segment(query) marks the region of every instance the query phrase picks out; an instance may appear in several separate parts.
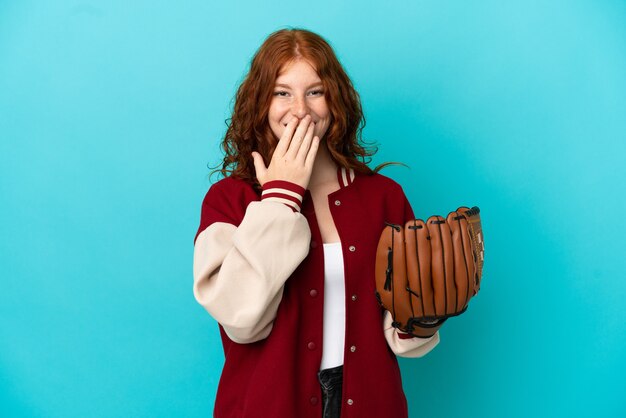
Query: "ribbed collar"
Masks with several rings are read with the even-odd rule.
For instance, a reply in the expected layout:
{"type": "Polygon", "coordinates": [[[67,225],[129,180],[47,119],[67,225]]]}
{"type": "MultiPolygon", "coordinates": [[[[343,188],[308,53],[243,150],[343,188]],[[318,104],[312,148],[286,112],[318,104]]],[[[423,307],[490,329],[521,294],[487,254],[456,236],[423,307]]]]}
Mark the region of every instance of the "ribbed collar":
{"type": "Polygon", "coordinates": [[[352,184],[354,182],[355,174],[354,170],[352,168],[348,169],[344,167],[339,167],[337,171],[338,181],[341,189],[345,188],[352,184]]]}
{"type": "MultiPolygon", "coordinates": [[[[339,189],[333,192],[328,195],[329,197],[337,193],[341,193],[341,191],[345,189],[354,183],[355,177],[355,171],[352,169],[347,169],[343,167],[339,167],[337,171],[338,182],[340,187],[339,189]]],[[[301,211],[306,214],[312,214],[314,210],[310,191],[307,187],[303,200],[302,207],[301,211]]]]}

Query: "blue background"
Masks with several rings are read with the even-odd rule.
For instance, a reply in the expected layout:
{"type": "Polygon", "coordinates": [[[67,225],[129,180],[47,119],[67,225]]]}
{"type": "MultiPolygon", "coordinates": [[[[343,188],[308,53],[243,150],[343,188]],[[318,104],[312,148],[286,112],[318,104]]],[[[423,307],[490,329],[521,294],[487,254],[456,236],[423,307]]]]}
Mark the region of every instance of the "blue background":
{"type": "Polygon", "coordinates": [[[207,165],[220,162],[219,146],[234,94],[255,51],[269,33],[288,25],[314,30],[330,41],[361,95],[367,120],[364,138],[381,146],[372,165],[391,160],[408,163],[381,171],[402,184],[418,218],[446,213],[460,205],[480,205],[486,239],[486,263],[481,291],[465,315],[448,321],[441,331],[441,344],[423,359],[399,359],[412,417],[626,417],[625,237],[626,69],[626,3],[622,1],[418,1],[274,2],[268,5],[257,2],[50,1],[0,1],[0,415],[10,417],[191,417],[210,416],[223,359],[217,325],[195,301],[192,292],[192,241],[198,225],[201,201],[210,184],[207,165]]]}

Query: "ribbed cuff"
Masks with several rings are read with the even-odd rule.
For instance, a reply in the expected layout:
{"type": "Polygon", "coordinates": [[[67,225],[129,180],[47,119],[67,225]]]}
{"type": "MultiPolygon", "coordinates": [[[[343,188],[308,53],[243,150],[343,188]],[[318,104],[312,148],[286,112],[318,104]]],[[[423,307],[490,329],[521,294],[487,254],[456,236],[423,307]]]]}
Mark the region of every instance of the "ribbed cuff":
{"type": "Polygon", "coordinates": [[[292,182],[283,180],[273,180],[263,184],[262,201],[273,201],[282,203],[288,206],[295,212],[299,212],[301,209],[302,202],[305,192],[305,188],[292,182]]]}

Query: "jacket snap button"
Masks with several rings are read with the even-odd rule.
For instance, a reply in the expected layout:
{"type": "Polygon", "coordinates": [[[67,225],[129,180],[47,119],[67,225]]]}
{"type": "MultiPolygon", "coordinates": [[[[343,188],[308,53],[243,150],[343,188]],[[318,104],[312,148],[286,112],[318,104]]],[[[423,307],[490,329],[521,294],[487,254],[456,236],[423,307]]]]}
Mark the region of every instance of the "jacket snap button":
{"type": "Polygon", "coordinates": [[[350,246],[349,249],[352,253],[353,252],[356,250],[355,246],[350,246]]]}
{"type": "Polygon", "coordinates": [[[316,297],[318,293],[316,289],[311,289],[310,292],[310,296],[312,297],[316,297]]]}
{"type": "Polygon", "coordinates": [[[310,342],[307,344],[307,348],[310,350],[314,350],[315,348],[315,344],[314,342],[310,342]]]}
{"type": "Polygon", "coordinates": [[[355,347],[354,345],[350,347],[350,351],[353,352],[357,351],[356,350],[356,345],[355,347]]]}
{"type": "Polygon", "coordinates": [[[312,397],[310,398],[310,402],[312,405],[316,405],[318,401],[318,398],[316,397],[312,397]]]}
{"type": "Polygon", "coordinates": [[[317,246],[317,242],[315,241],[311,241],[310,245],[312,248],[316,248],[317,246]]]}
{"type": "Polygon", "coordinates": [[[348,405],[353,405],[353,401],[352,399],[348,399],[347,402],[348,405]]]}
{"type": "Polygon", "coordinates": [[[339,206],[341,204],[340,200],[335,200],[335,202],[334,202],[336,206],[339,206]]]}
{"type": "Polygon", "coordinates": [[[354,295],[352,295],[351,299],[353,300],[351,301],[355,301],[357,300],[357,296],[355,293],[354,295]]]}

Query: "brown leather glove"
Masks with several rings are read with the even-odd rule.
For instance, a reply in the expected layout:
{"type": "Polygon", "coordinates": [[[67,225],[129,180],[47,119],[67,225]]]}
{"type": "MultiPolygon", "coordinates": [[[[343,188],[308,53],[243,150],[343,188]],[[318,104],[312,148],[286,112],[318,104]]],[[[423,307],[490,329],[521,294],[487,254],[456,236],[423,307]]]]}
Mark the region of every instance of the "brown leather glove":
{"type": "Polygon", "coordinates": [[[466,310],[470,299],[479,292],[484,258],[484,244],[478,207],[461,207],[449,213],[446,219],[436,215],[431,217],[425,222],[419,219],[410,220],[403,226],[388,223],[382,232],[377,249],[375,274],[376,282],[376,295],[380,304],[392,314],[394,327],[412,336],[426,338],[433,336],[447,318],[461,314],[466,310]]]}

